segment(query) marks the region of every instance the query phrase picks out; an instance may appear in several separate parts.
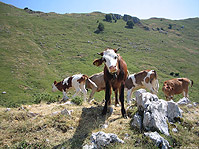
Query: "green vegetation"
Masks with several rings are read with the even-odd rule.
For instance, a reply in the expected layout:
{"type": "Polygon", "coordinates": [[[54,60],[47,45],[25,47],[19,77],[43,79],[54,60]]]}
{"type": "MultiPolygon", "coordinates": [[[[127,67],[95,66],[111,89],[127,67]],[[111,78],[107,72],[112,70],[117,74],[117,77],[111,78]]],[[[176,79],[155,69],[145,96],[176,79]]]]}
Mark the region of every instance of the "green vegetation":
{"type": "MultiPolygon", "coordinates": [[[[120,54],[125,60],[127,64],[130,73],[134,73],[146,69],[155,69],[158,74],[160,86],[158,97],[164,98],[163,94],[161,90],[162,84],[165,80],[175,77],[170,75],[171,72],[179,73],[179,77],[187,77],[195,82],[189,93],[191,101],[198,102],[199,92],[199,80],[198,76],[199,72],[199,30],[198,26],[199,22],[198,18],[182,20],[171,20],[154,18],[147,20],[141,20],[142,25],[150,27],[150,31],[146,31],[139,25],[135,25],[133,30],[125,29],[126,22],[121,19],[115,23],[103,22],[105,29],[101,34],[95,34],[96,26],[98,25],[97,21],[103,21],[105,14],[101,13],[79,14],[66,14],[62,15],[53,13],[37,13],[29,14],[24,10],[0,3],[0,53],[0,87],[0,92],[6,91],[6,94],[0,94],[0,106],[15,107],[21,104],[29,104],[34,103],[33,95],[38,94],[46,93],[50,96],[62,96],[61,92],[51,93],[51,85],[54,80],[61,80],[68,76],[78,73],[82,73],[87,75],[91,75],[99,72],[103,70],[103,66],[97,67],[92,65],[93,60],[100,57],[96,53],[101,51],[108,47],[115,48],[121,47],[120,54]],[[167,34],[160,33],[155,28],[162,28],[167,34]],[[168,29],[169,24],[172,24],[172,29],[168,29]]],[[[95,99],[102,102],[104,92],[95,93],[95,99]]],[[[175,96],[175,100],[179,100],[183,95],[175,96]]]]}
{"type": "Polygon", "coordinates": [[[127,21],[126,26],[127,24],[127,28],[133,28],[134,24],[133,21],[127,21]]]}

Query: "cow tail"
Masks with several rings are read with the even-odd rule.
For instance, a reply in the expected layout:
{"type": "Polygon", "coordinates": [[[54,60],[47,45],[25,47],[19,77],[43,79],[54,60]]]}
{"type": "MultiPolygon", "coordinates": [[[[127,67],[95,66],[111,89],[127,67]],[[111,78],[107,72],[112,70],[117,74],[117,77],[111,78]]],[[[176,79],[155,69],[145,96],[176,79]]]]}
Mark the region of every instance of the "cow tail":
{"type": "Polygon", "coordinates": [[[193,80],[190,80],[191,84],[191,88],[193,85],[193,80]]]}

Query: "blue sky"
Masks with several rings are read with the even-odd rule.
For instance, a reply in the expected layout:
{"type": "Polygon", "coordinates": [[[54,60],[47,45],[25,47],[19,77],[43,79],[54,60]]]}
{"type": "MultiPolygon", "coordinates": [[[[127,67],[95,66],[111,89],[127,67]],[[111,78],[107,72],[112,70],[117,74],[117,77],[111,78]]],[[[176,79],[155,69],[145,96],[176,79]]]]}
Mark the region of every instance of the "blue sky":
{"type": "Polygon", "coordinates": [[[188,18],[199,17],[199,0],[0,0],[2,2],[3,2],[7,4],[11,4],[17,7],[22,9],[26,7],[36,11],[51,12],[62,13],[60,14],[69,13],[89,13],[95,11],[99,11],[105,13],[115,13],[123,15],[124,14],[128,14],[132,16],[135,16],[141,19],[147,19],[153,17],[160,17],[170,19],[184,19],[188,18]]]}

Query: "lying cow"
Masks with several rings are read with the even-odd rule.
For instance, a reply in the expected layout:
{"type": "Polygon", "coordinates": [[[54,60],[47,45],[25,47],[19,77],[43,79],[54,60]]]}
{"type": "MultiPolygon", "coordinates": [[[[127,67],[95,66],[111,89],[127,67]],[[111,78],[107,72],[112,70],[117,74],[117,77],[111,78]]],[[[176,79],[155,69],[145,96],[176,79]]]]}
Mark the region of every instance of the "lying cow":
{"type": "Polygon", "coordinates": [[[130,104],[130,102],[131,96],[133,91],[139,88],[144,88],[148,89],[151,93],[157,94],[158,93],[159,85],[156,72],[155,70],[146,70],[139,72],[128,76],[128,77],[125,82],[125,87],[128,89],[127,94],[127,103],[130,104]]]}
{"type": "Polygon", "coordinates": [[[63,92],[63,99],[64,101],[68,99],[69,99],[67,95],[66,94],[67,91],[71,88],[75,88],[76,92],[72,97],[73,98],[81,92],[82,92],[84,96],[84,100],[86,100],[87,89],[86,91],[85,87],[85,83],[87,79],[92,85],[96,87],[95,83],[92,82],[88,77],[88,76],[81,74],[77,74],[75,75],[74,75],[70,77],[65,78],[63,81],[58,82],[54,81],[54,83],[52,85],[52,91],[54,92],[58,90],[62,92],[63,92]]]}
{"type": "Polygon", "coordinates": [[[162,91],[163,91],[167,100],[169,99],[173,99],[173,96],[176,94],[180,94],[182,93],[184,97],[188,97],[188,87],[191,83],[191,88],[193,84],[193,81],[186,78],[173,78],[175,79],[168,80],[163,83],[162,91]]]}

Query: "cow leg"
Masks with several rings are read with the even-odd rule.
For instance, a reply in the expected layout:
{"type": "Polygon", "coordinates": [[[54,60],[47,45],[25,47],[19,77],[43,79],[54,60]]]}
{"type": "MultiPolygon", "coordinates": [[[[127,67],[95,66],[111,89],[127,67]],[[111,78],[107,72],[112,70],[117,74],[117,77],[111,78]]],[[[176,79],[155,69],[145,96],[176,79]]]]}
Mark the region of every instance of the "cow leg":
{"type": "Polygon", "coordinates": [[[84,101],[86,101],[87,90],[85,89],[85,85],[86,84],[82,83],[80,84],[80,88],[82,92],[84,97],[84,101]]]}
{"type": "Polygon", "coordinates": [[[66,91],[63,90],[63,101],[65,101],[69,99],[70,98],[66,95],[66,91]]]}
{"type": "Polygon", "coordinates": [[[130,105],[131,97],[133,89],[134,88],[132,88],[128,90],[127,93],[127,104],[130,105]]]}
{"type": "Polygon", "coordinates": [[[126,112],[124,106],[124,85],[122,82],[120,89],[120,96],[121,108],[121,112],[123,117],[126,118],[127,118],[126,112]]]}
{"type": "Polygon", "coordinates": [[[102,115],[105,115],[107,113],[107,109],[108,103],[110,103],[111,87],[109,83],[110,82],[106,82],[106,86],[105,97],[105,103],[102,113],[102,115]]]}
{"type": "Polygon", "coordinates": [[[93,100],[92,99],[92,98],[97,90],[97,87],[93,87],[89,97],[89,101],[93,100]]]}
{"type": "Polygon", "coordinates": [[[115,92],[115,106],[119,106],[118,95],[118,90],[117,89],[113,92],[115,92]]]}
{"type": "Polygon", "coordinates": [[[73,98],[77,96],[80,92],[81,91],[80,88],[76,88],[76,93],[71,97],[73,98]]]}

